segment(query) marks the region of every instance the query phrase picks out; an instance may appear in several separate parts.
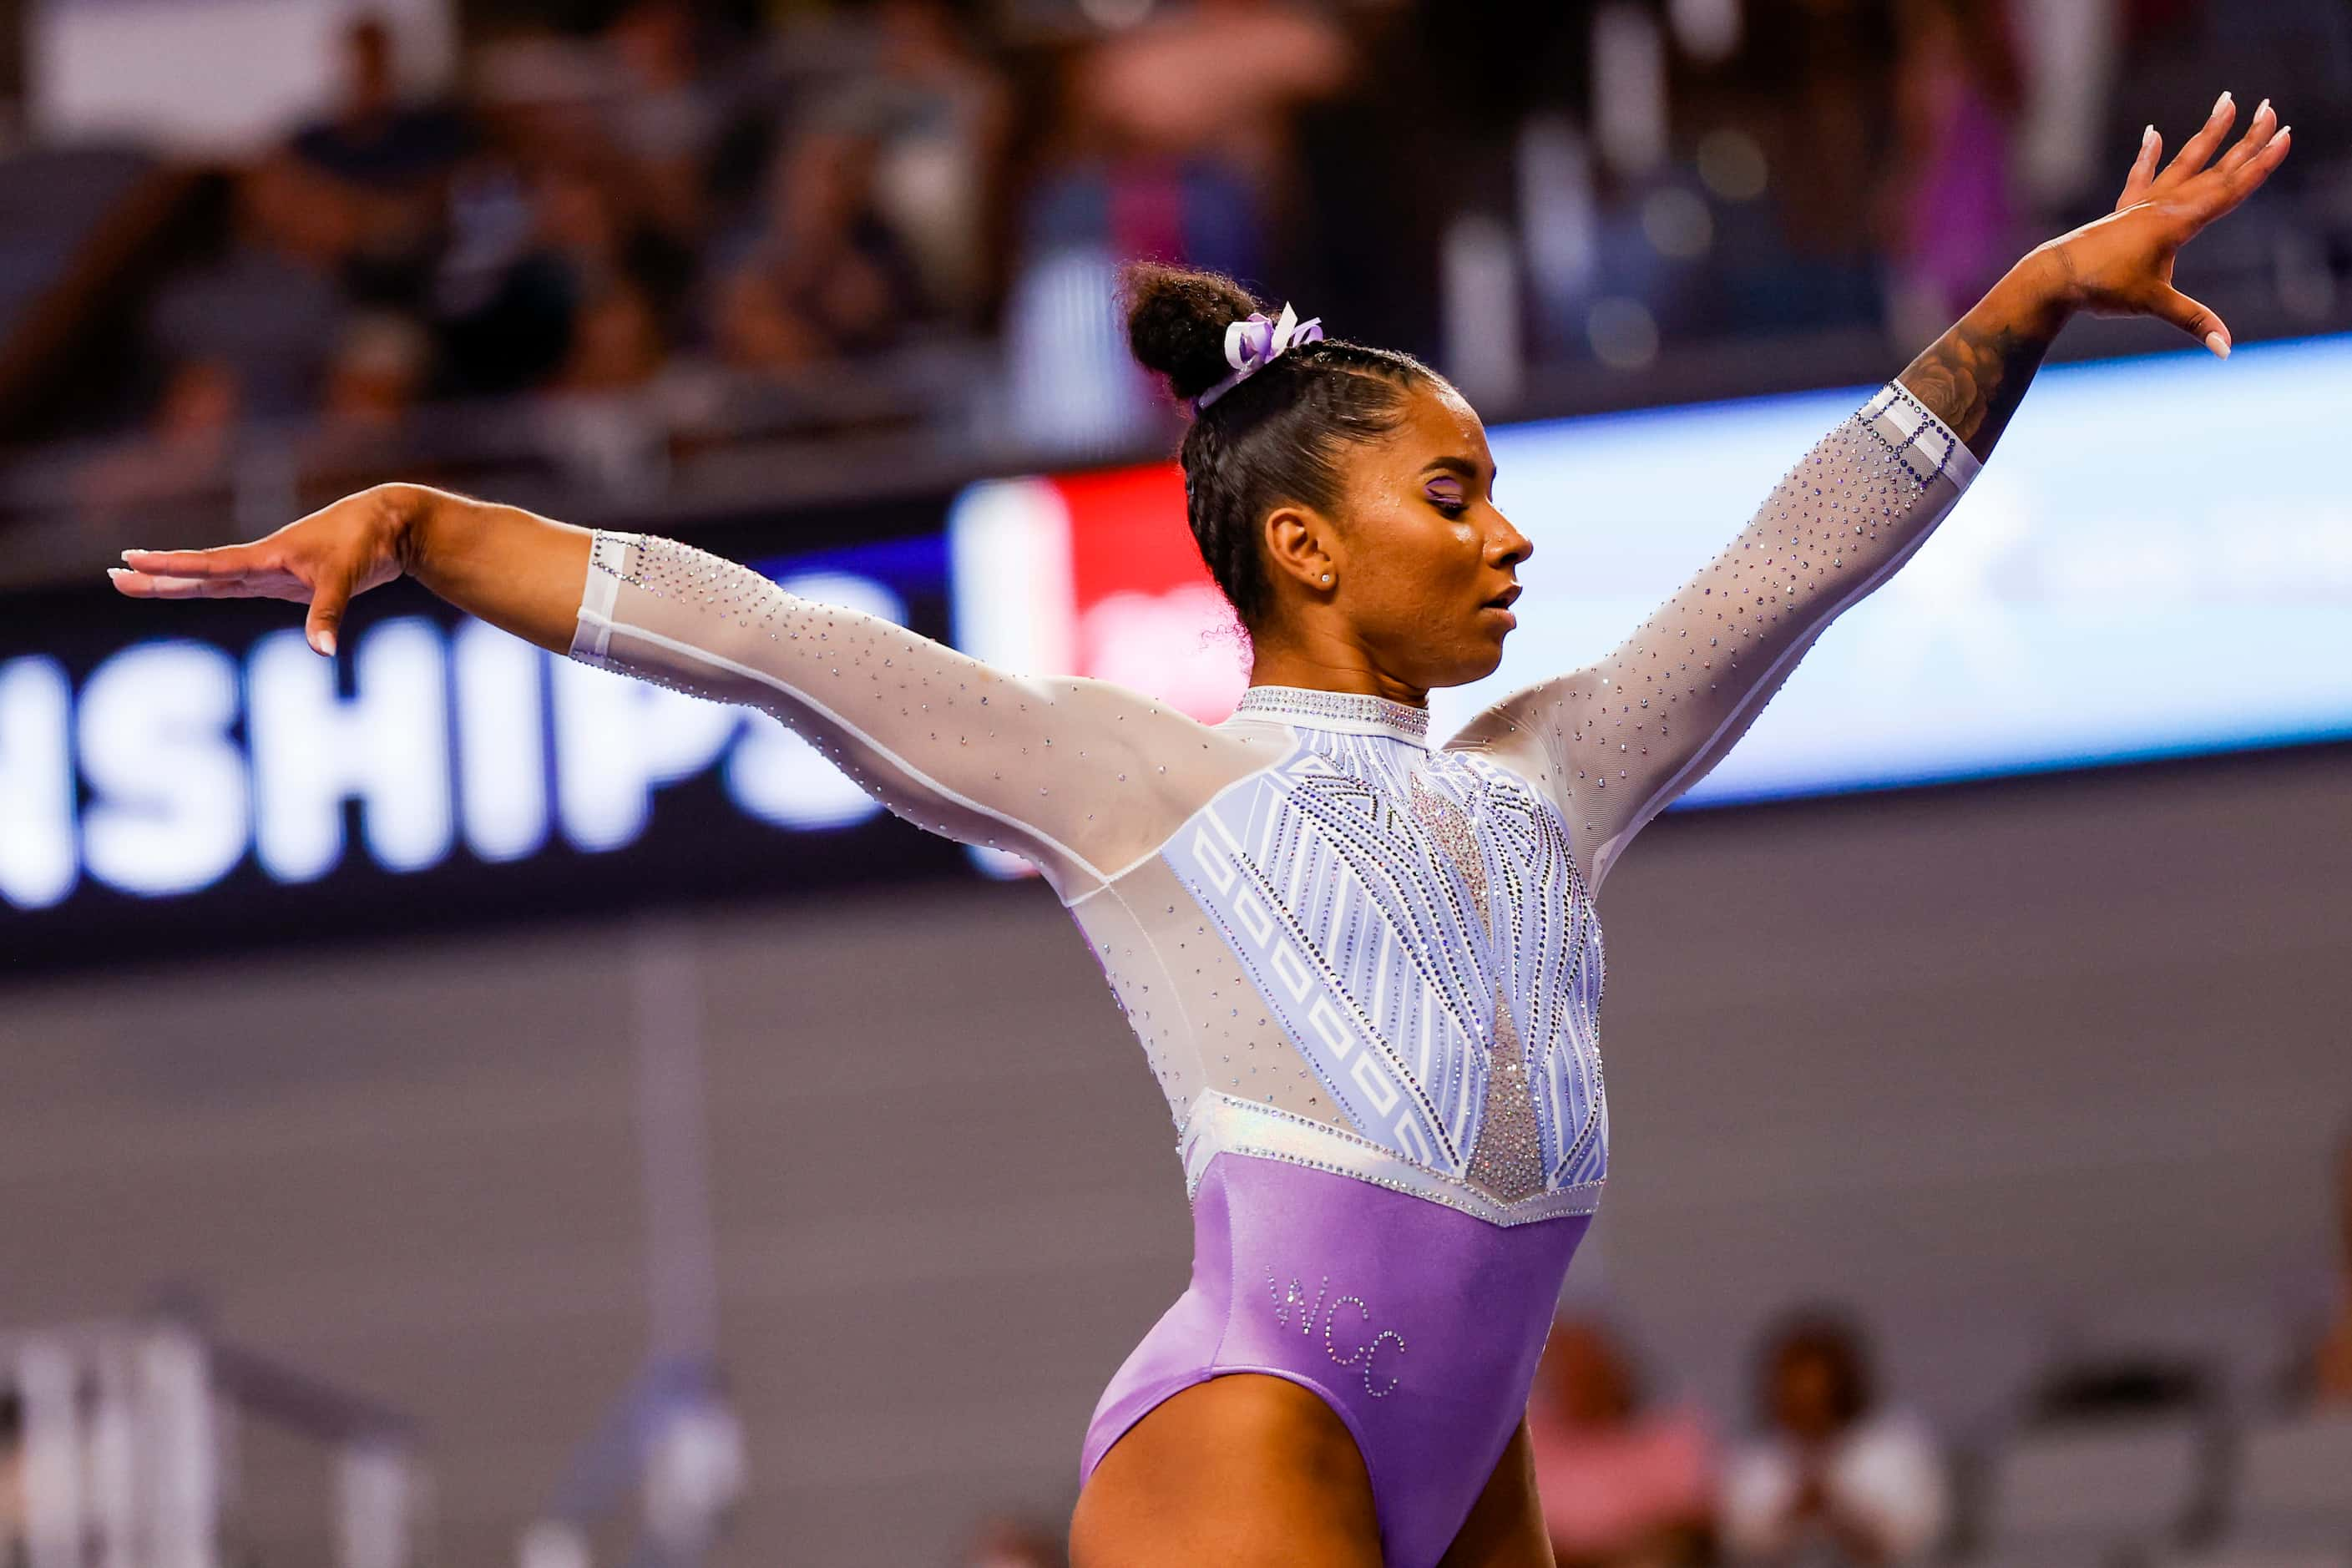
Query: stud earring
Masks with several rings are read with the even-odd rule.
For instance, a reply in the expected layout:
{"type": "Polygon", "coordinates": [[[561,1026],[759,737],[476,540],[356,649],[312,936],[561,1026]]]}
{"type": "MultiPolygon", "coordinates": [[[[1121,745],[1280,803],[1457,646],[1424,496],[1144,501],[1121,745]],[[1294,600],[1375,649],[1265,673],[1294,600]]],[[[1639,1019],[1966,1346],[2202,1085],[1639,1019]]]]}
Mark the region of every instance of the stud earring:
{"type": "Polygon", "coordinates": [[[1322,581],[1328,583],[1331,579],[1331,574],[1327,573],[1322,574],[1322,581]]]}

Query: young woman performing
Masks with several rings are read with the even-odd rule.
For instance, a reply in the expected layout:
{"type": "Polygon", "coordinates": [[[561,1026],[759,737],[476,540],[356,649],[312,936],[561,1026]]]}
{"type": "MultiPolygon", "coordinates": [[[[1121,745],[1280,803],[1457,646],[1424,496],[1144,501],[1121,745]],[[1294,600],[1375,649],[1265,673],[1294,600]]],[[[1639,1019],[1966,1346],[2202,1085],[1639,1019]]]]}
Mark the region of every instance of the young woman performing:
{"type": "Polygon", "coordinates": [[[2169,165],[2151,128],[2113,215],[2034,249],[1953,329],[1802,457],[1729,545],[1603,660],[1512,693],[1440,744],[1428,734],[1427,693],[1495,670],[1530,545],[1493,504],[1494,466],[1478,416],[1444,379],[1408,356],[1327,339],[1218,278],[1146,266],[1129,277],[1133,347],[1197,412],[1182,448],[1191,524],[1206,564],[1254,639],[1254,680],[1234,716],[1213,726],[1102,680],[1003,673],[880,619],[792,596],[756,574],[677,542],[563,524],[412,485],[363,491],[247,545],[129,553],[114,582],[133,597],[273,596],[308,605],[310,642],[328,655],[350,596],[408,573],[458,607],[543,647],[665,685],[776,713],[894,811],[935,833],[1014,850],[1035,862],[1097,953],[1171,1102],[1197,1233],[1192,1283],[1112,1380],[1086,1437],[1072,1549],[1081,1568],[1197,1564],[1418,1568],[1549,1563],[1521,1416],[1563,1274],[1601,1195],[1608,1131],[1596,1033],[1603,961],[1594,896],[1635,833],[1726,753],[1822,629],[1918,549],[1991,452],[2054,335],[2076,310],[2156,315],[2227,355],[2223,324],[2169,285],[2175,252],[2263,183],[2289,145],[2267,103],[2217,162],[2235,112],[2226,96],[2169,165]]]}

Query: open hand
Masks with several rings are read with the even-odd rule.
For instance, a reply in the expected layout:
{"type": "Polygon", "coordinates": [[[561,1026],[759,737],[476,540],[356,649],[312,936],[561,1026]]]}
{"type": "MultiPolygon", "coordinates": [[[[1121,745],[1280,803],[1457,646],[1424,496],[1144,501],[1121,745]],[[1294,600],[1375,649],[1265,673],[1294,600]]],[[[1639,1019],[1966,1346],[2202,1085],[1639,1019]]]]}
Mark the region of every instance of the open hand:
{"type": "Polygon", "coordinates": [[[2159,173],[2162,137],[2149,126],[2114,213],[2042,246],[2061,265],[2068,303],[2099,315],[2146,315],[2170,321],[2225,358],[2231,343],[2228,328],[2213,310],[2172,287],[2174,258],[2181,247],[2210,224],[2231,211],[2268,178],[2288,153],[2291,128],[2282,127],[2267,99],[2258,108],[2242,139],[2216,162],[2210,162],[2236,118],[2236,106],[2225,90],[2204,124],[2159,173]]]}
{"type": "Polygon", "coordinates": [[[132,598],[268,597],[308,605],[305,637],[316,652],[331,657],[343,612],[351,597],[403,575],[403,539],[407,513],[389,486],[353,494],[253,542],[179,552],[124,551],[125,567],[109,569],[115,588],[132,598]]]}

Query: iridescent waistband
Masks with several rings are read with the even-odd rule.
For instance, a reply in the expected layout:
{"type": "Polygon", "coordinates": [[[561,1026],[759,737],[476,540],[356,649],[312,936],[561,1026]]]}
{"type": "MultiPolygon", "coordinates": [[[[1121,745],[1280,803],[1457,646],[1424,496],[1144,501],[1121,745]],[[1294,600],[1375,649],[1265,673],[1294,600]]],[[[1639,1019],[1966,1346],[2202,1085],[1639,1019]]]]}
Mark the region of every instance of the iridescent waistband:
{"type": "Polygon", "coordinates": [[[1196,1098],[1180,1136],[1179,1152],[1184,1164],[1188,1198],[1196,1193],[1210,1159],[1218,1152],[1276,1160],[1351,1177],[1440,1204],[1496,1226],[1512,1226],[1568,1215],[1594,1214],[1605,1183],[1599,1181],[1538,1194],[1505,1205],[1467,1182],[1419,1165],[1357,1134],[1296,1114],[1211,1090],[1196,1098]]]}

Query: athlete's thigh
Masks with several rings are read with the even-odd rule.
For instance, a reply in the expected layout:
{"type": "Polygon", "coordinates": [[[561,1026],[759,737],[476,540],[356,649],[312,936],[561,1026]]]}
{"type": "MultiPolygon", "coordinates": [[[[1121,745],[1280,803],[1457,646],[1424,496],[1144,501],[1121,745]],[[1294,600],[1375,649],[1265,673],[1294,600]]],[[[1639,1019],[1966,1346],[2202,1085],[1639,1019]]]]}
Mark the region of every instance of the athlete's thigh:
{"type": "Polygon", "coordinates": [[[1225,1568],[1381,1568],[1377,1517],[1366,1468],[1350,1433],[1319,1395],[1287,1380],[1262,1374],[1232,1374],[1196,1385],[1165,1400],[1129,1430],[1098,1462],[1077,1502],[1071,1531],[1072,1568],[1193,1568],[1207,1563],[1225,1568]]]}
{"type": "Polygon", "coordinates": [[[1544,1522],[1535,1479],[1528,1430],[1523,1418],[1442,1562],[1439,1568],[1555,1568],[1555,1559],[1544,1522]]]}

